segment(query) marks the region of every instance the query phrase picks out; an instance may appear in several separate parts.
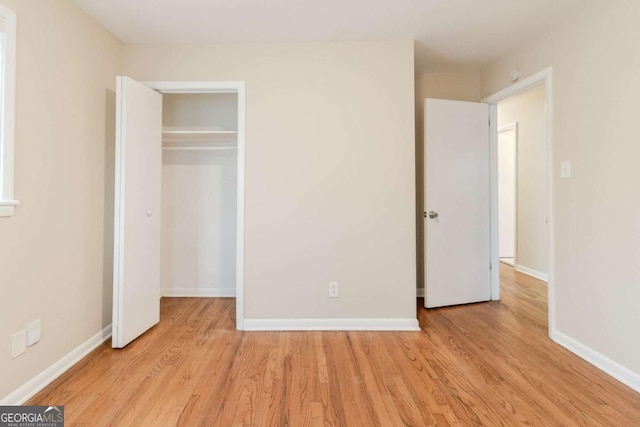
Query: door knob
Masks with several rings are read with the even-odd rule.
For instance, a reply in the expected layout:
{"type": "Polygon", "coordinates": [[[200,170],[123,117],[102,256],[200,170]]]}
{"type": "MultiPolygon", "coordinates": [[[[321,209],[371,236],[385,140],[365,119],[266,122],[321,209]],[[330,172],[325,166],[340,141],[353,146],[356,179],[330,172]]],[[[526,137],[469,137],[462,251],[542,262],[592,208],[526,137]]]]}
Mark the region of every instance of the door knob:
{"type": "Polygon", "coordinates": [[[429,211],[427,214],[427,215],[430,219],[434,219],[438,217],[438,213],[434,211],[429,211]]]}
{"type": "Polygon", "coordinates": [[[147,211],[147,216],[150,217],[152,216],[152,212],[151,211],[147,211]]]}

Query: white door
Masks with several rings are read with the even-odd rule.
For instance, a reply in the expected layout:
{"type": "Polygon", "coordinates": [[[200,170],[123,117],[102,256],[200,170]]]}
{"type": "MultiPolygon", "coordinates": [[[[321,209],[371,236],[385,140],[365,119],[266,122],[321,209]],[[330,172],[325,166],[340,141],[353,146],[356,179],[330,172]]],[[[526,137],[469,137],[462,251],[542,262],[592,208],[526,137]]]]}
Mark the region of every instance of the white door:
{"type": "Polygon", "coordinates": [[[148,87],[127,77],[117,77],[116,155],[114,249],[113,324],[112,347],[122,348],[160,321],[160,210],[161,178],[162,96],[148,87]]]}
{"type": "Polygon", "coordinates": [[[425,307],[429,308],[490,300],[490,175],[489,108],[488,104],[444,100],[426,99],[425,107],[425,307]]]}
{"type": "Polygon", "coordinates": [[[514,262],[515,254],[516,230],[516,180],[517,160],[516,137],[516,126],[515,123],[500,128],[498,132],[498,200],[499,206],[498,210],[499,226],[499,258],[507,260],[510,264],[514,262]]]}

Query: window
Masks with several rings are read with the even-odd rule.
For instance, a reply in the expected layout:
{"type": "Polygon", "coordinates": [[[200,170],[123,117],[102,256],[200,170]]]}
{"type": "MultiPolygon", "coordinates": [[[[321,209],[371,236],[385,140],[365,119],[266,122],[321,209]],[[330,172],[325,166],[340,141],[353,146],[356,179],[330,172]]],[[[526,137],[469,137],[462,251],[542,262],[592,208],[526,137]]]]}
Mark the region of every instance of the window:
{"type": "Polygon", "coordinates": [[[14,162],[14,128],[15,106],[15,68],[16,46],[16,14],[0,4],[0,217],[12,216],[19,201],[14,199],[13,188],[14,162]]]}

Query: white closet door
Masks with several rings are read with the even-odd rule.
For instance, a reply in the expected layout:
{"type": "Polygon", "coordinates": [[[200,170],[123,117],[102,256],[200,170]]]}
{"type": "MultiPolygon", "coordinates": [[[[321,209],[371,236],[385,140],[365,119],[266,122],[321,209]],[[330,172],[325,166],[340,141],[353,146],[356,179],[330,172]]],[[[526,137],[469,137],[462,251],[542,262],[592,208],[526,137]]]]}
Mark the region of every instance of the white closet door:
{"type": "Polygon", "coordinates": [[[112,347],[122,348],[160,321],[160,232],[162,109],[162,95],[146,86],[127,77],[117,77],[117,102],[115,212],[113,327],[112,347]]]}

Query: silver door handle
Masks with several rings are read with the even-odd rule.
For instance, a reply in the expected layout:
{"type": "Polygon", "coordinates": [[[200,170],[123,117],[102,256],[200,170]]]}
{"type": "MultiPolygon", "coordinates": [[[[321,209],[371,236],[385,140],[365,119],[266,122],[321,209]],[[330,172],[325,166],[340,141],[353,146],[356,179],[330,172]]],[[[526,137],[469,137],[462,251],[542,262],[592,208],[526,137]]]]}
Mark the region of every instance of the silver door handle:
{"type": "Polygon", "coordinates": [[[425,214],[431,219],[434,219],[438,217],[438,213],[434,211],[429,211],[429,212],[425,214]]]}
{"type": "Polygon", "coordinates": [[[152,211],[147,211],[147,216],[150,217],[152,216],[152,211]]]}

